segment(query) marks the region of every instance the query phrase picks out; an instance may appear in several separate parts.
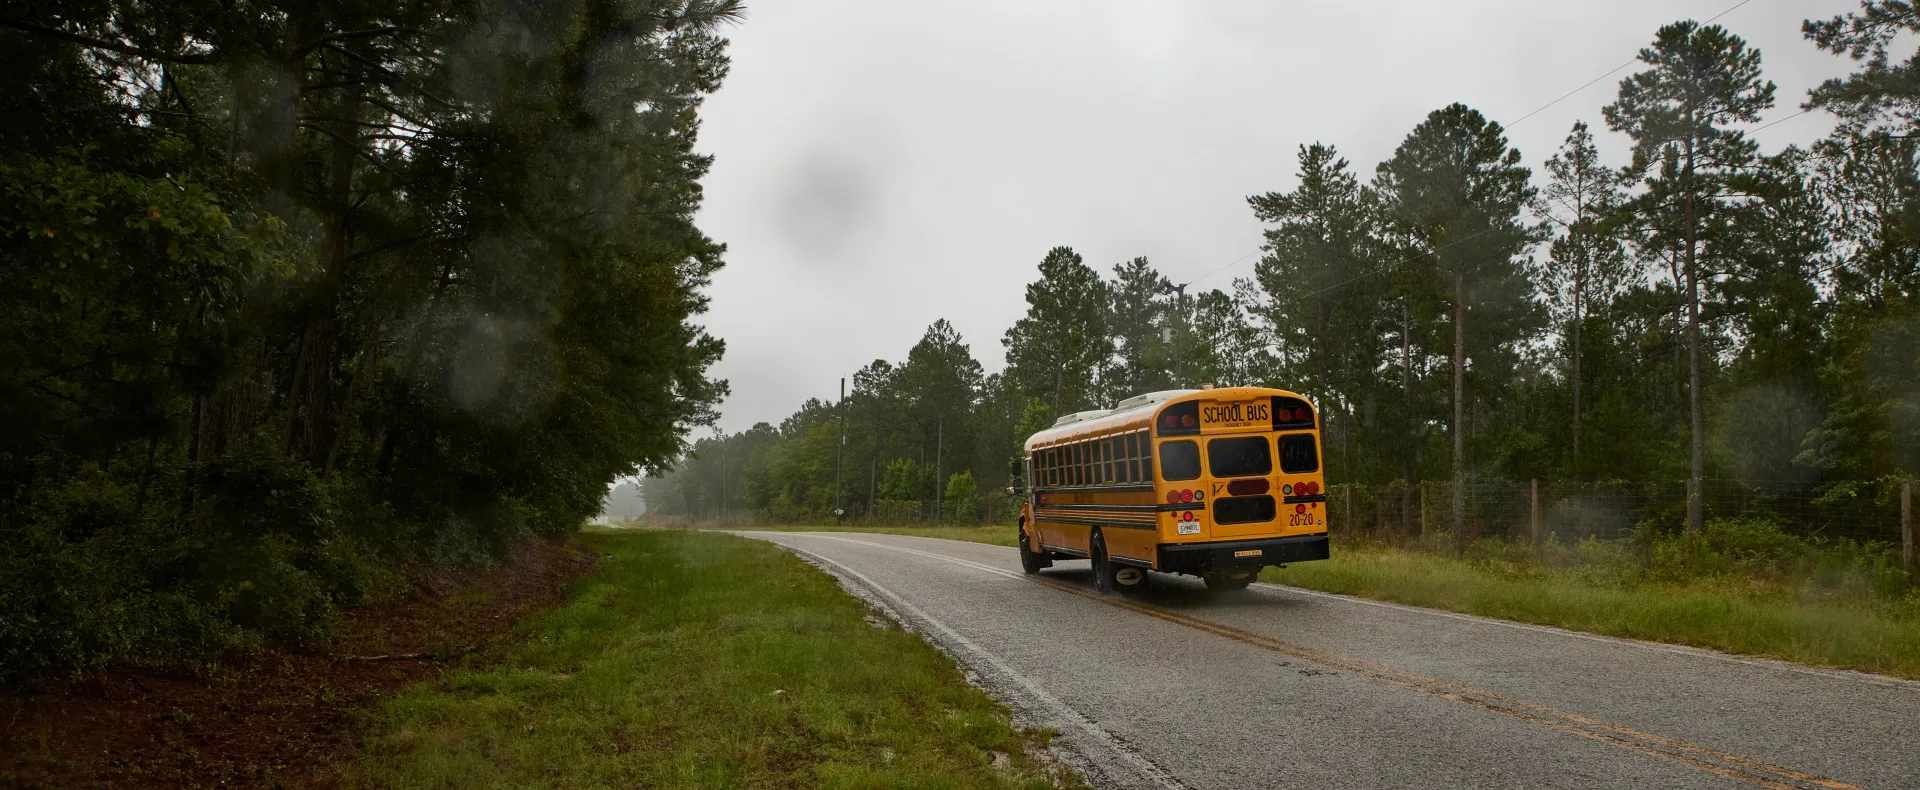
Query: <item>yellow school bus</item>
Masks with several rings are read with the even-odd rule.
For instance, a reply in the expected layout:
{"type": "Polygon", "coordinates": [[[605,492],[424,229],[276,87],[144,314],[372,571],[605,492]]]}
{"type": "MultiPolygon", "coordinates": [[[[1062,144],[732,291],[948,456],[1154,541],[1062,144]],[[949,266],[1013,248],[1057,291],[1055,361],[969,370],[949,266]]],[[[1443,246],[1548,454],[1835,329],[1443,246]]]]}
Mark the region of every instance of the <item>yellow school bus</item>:
{"type": "Polygon", "coordinates": [[[1211,589],[1242,589],[1252,582],[1262,567],[1330,557],[1317,413],[1310,401],[1295,393],[1271,388],[1235,387],[1155,392],[1124,400],[1113,409],[1070,414],[1028,439],[1024,447],[1026,487],[1019,536],[1023,569],[1031,575],[1067,557],[1091,559],[1097,586],[1104,591],[1132,591],[1148,583],[1148,570],[1200,576],[1211,589]]]}

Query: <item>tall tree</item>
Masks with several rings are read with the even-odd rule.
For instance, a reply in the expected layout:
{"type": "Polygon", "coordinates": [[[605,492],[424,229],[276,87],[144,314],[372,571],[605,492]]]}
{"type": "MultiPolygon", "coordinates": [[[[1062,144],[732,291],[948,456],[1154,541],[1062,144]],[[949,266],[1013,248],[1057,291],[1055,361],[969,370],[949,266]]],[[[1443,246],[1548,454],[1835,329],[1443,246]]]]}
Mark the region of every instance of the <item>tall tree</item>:
{"type": "Polygon", "coordinates": [[[1622,238],[1626,197],[1621,174],[1603,164],[1586,122],[1576,122],[1561,148],[1545,165],[1549,180],[1540,193],[1539,213],[1556,226],[1541,284],[1550,305],[1560,314],[1569,341],[1569,381],[1572,395],[1571,468],[1575,477],[1581,476],[1581,445],[1583,393],[1582,348],[1584,325],[1592,303],[1604,303],[1640,273],[1622,238]]]}
{"type": "Polygon", "coordinates": [[[1263,326],[1273,333],[1285,387],[1310,394],[1333,420],[1330,447],[1352,448],[1357,414],[1375,406],[1378,393],[1376,371],[1384,361],[1379,305],[1385,284],[1372,273],[1381,249],[1375,203],[1334,147],[1318,143],[1298,149],[1298,186],[1290,193],[1271,192],[1247,198],[1257,219],[1271,226],[1264,230],[1266,254],[1256,263],[1254,281],[1267,297],[1253,306],[1263,326]]]}
{"type": "MultiPolygon", "coordinates": [[[[970,457],[972,448],[968,429],[984,377],[980,366],[959,334],[947,320],[939,319],[930,325],[919,342],[910,350],[906,361],[899,369],[899,385],[906,402],[907,413],[919,429],[922,446],[932,451],[927,461],[940,476],[949,473],[955,468],[946,462],[949,457],[970,457]]],[[[937,502],[940,497],[939,491],[929,491],[928,497],[937,502]]]]}
{"type": "Polygon", "coordinates": [[[1808,109],[1825,109],[1837,115],[1852,132],[1864,132],[1875,129],[1905,134],[1920,124],[1920,49],[1903,61],[1894,62],[1889,47],[1904,34],[1920,32],[1920,9],[1907,0],[1863,0],[1860,12],[1819,20],[1805,20],[1802,33],[1819,47],[1835,54],[1844,54],[1863,67],[1847,77],[1830,78],[1810,92],[1808,109]]]}
{"type": "Polygon", "coordinates": [[[1101,365],[1113,351],[1106,318],[1108,291],[1098,272],[1085,265],[1081,256],[1065,246],[1051,249],[1039,264],[1040,279],[1026,286],[1027,313],[1006,332],[1002,341],[1007,351],[1008,376],[1029,396],[1045,401],[1056,415],[1093,407],[1095,401],[1094,388],[1101,365]]]}
{"type": "Polygon", "coordinates": [[[1534,233],[1522,221],[1522,211],[1535,194],[1518,150],[1509,147],[1501,127],[1465,105],[1455,104],[1433,112],[1409,134],[1390,159],[1379,166],[1376,184],[1391,215],[1449,286],[1453,348],[1452,472],[1455,486],[1453,520],[1457,529],[1464,525],[1464,487],[1466,473],[1466,386],[1470,314],[1481,361],[1487,359],[1503,345],[1523,335],[1534,316],[1532,287],[1518,258],[1534,233]]]}
{"type": "Polygon", "coordinates": [[[1114,353],[1104,369],[1102,380],[1106,400],[1109,404],[1133,395],[1175,386],[1174,369],[1177,361],[1171,353],[1170,335],[1185,329],[1172,324],[1176,316],[1184,316],[1174,305],[1174,286],[1142,256],[1114,266],[1114,279],[1108,287],[1109,305],[1106,322],[1114,342],[1114,353]]]}
{"type": "Polygon", "coordinates": [[[1687,529],[1698,532],[1705,523],[1704,482],[1706,471],[1705,398],[1702,368],[1704,345],[1700,322],[1699,207],[1717,192],[1716,183],[1734,163],[1750,156],[1743,133],[1731,128],[1732,124],[1759,121],[1761,112],[1773,105],[1775,85],[1761,78],[1761,54],[1724,28],[1684,20],[1660,28],[1651,47],[1640,50],[1639,59],[1650,67],[1621,81],[1617,100],[1602,110],[1610,127],[1634,138],[1635,169],[1644,171],[1650,163],[1663,158],[1678,171],[1677,198],[1680,203],[1687,321],[1690,432],[1690,486],[1687,529]]]}

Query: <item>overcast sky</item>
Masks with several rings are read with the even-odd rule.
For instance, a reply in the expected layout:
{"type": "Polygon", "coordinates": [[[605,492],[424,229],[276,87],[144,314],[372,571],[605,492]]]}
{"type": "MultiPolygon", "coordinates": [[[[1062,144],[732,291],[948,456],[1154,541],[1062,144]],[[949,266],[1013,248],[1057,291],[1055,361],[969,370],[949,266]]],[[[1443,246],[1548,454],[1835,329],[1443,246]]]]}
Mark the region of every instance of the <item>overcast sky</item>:
{"type": "MultiPolygon", "coordinates": [[[[1511,127],[1510,138],[1536,170],[1579,118],[1596,127],[1604,155],[1624,163],[1627,140],[1606,131],[1600,113],[1632,66],[1515,125],[1511,122],[1631,59],[1663,23],[1720,15],[1739,0],[1543,0],[1304,2],[1265,0],[968,0],[942,3],[863,0],[750,0],[747,20],[731,32],[732,75],[706,106],[699,148],[716,156],[699,224],[729,249],[704,322],[728,347],[714,374],[732,382],[720,424],[730,432],[786,417],[807,397],[834,398],[839,379],[878,357],[898,362],[934,319],[952,320],[988,372],[1003,367],[1002,334],[1024,311],[1023,291],[1049,247],[1071,245],[1104,274],[1122,260],[1143,254],[1176,283],[1204,276],[1195,288],[1226,288],[1251,272],[1261,237],[1245,196],[1293,187],[1296,147],[1319,140],[1337,146],[1364,179],[1426,113],[1457,100],[1511,127]]],[[[1809,86],[1848,70],[1849,61],[1817,51],[1799,34],[1801,20],[1855,10],[1856,0],[1750,0],[1717,20],[1761,50],[1766,75],[1780,86],[1768,122],[1797,113],[1809,86]]],[[[1832,124],[1817,112],[1786,121],[1756,135],[1766,151],[1819,138],[1832,124]]]]}

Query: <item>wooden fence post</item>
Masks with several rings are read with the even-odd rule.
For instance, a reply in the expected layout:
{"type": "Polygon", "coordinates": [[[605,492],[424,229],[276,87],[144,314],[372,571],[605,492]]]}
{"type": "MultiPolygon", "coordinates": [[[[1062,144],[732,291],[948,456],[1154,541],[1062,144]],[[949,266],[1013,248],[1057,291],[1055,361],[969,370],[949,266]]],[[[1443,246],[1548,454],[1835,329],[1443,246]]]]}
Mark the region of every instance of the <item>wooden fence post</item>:
{"type": "Polygon", "coordinates": [[[1917,533],[1912,504],[1912,480],[1902,481],[1901,496],[1901,516],[1903,540],[1903,554],[1904,566],[1909,578],[1910,583],[1920,581],[1920,533],[1917,533]]]}
{"type": "Polygon", "coordinates": [[[1540,500],[1538,479],[1531,479],[1531,504],[1529,530],[1530,544],[1537,549],[1541,545],[1543,524],[1543,514],[1540,500]]]}

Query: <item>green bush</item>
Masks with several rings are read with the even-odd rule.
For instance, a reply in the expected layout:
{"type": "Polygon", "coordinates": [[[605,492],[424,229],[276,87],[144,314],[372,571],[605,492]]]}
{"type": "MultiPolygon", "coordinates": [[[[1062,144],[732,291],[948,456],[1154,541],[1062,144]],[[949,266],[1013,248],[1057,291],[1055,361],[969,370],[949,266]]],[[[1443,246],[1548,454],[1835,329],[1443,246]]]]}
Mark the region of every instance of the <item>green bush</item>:
{"type": "Polygon", "coordinates": [[[195,660],[272,640],[291,643],[326,637],[341,608],[396,589],[395,554],[370,551],[360,535],[379,531],[380,523],[347,524],[331,504],[330,490],[306,469],[265,447],[240,450],[193,472],[200,497],[183,503],[172,490],[148,497],[166,503],[136,511],[136,493],[102,475],[80,476],[42,499],[33,523],[0,531],[9,550],[0,561],[0,684],[18,685],[58,674],[79,673],[115,662],[149,665],[195,660]]]}

